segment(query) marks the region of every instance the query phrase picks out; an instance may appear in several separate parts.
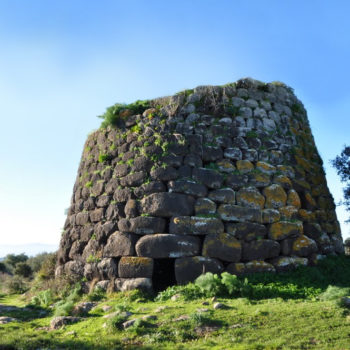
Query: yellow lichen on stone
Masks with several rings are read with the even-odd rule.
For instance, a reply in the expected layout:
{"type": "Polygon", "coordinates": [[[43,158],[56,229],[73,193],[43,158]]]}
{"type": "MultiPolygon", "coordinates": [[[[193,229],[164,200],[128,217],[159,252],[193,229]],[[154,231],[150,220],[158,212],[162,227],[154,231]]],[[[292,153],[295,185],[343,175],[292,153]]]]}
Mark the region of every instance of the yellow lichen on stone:
{"type": "Polygon", "coordinates": [[[294,170],[291,166],[283,165],[278,165],[277,167],[277,171],[281,172],[284,175],[290,178],[294,178],[295,174],[294,170]]]}
{"type": "Polygon", "coordinates": [[[270,176],[269,174],[257,172],[258,173],[252,172],[254,173],[250,173],[249,176],[251,181],[259,186],[268,186],[270,183],[270,176]]]}
{"type": "Polygon", "coordinates": [[[283,175],[277,175],[279,176],[275,176],[273,180],[273,183],[281,185],[283,188],[288,189],[292,188],[292,182],[287,176],[283,175]]]}
{"type": "Polygon", "coordinates": [[[298,165],[301,167],[305,170],[309,172],[311,171],[311,166],[309,162],[304,158],[298,155],[295,155],[295,159],[298,165]]]}
{"type": "Polygon", "coordinates": [[[254,208],[261,209],[263,208],[265,203],[265,199],[263,195],[254,187],[246,187],[248,188],[243,188],[238,191],[236,196],[237,202],[238,205],[242,205],[242,206],[254,208]]]}
{"type": "Polygon", "coordinates": [[[287,206],[279,208],[279,211],[281,215],[282,221],[283,219],[287,220],[294,219],[296,218],[298,213],[298,209],[296,207],[292,206],[287,206]]]}
{"type": "Polygon", "coordinates": [[[228,173],[230,173],[236,170],[236,168],[232,162],[226,159],[224,159],[217,162],[216,163],[220,171],[228,173]]]}
{"type": "Polygon", "coordinates": [[[300,198],[297,192],[293,189],[289,191],[287,201],[287,205],[289,205],[297,208],[298,210],[301,206],[301,203],[300,198]]]}
{"type": "Polygon", "coordinates": [[[281,185],[275,184],[273,184],[268,187],[264,188],[263,193],[266,198],[265,207],[266,208],[271,208],[276,209],[285,206],[287,199],[287,195],[281,185]]]}
{"type": "Polygon", "coordinates": [[[121,264],[130,265],[135,265],[133,266],[139,265],[143,265],[147,266],[153,263],[153,259],[152,258],[144,257],[136,257],[124,256],[126,257],[121,257],[120,262],[121,264]]]}
{"type": "Polygon", "coordinates": [[[314,212],[311,212],[304,209],[299,209],[298,213],[299,217],[302,221],[310,222],[314,222],[316,218],[316,216],[314,212]]]}
{"type": "Polygon", "coordinates": [[[281,221],[271,224],[269,231],[269,238],[275,240],[282,240],[288,237],[301,235],[303,232],[303,226],[302,222],[298,221],[294,222],[284,221],[281,221]]]}
{"type": "Polygon", "coordinates": [[[248,160],[239,160],[236,162],[236,166],[239,171],[244,174],[245,173],[247,173],[253,170],[254,169],[254,165],[248,160]]]}
{"type": "Polygon", "coordinates": [[[262,161],[258,161],[256,165],[256,168],[257,170],[270,175],[274,173],[276,171],[276,167],[268,163],[262,161]]]}

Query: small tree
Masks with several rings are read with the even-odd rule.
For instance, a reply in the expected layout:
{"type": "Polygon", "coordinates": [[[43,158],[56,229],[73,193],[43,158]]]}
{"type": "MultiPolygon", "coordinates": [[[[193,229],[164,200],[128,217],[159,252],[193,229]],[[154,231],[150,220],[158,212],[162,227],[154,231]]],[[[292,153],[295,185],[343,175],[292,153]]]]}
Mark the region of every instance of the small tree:
{"type": "MultiPolygon", "coordinates": [[[[332,162],[333,167],[336,168],[338,174],[341,178],[342,183],[343,182],[347,184],[346,185],[344,189],[343,188],[344,194],[344,200],[343,204],[345,205],[347,211],[350,211],[350,146],[344,146],[344,148],[340,155],[337,156],[332,162]]],[[[350,223],[350,219],[346,221],[350,223]]]]}
{"type": "Polygon", "coordinates": [[[15,275],[21,276],[26,278],[31,276],[32,274],[32,270],[30,266],[26,263],[24,262],[20,262],[16,264],[15,269],[14,271],[15,275]]]}
{"type": "Polygon", "coordinates": [[[24,262],[28,260],[28,256],[23,253],[21,254],[17,254],[19,255],[13,254],[9,254],[5,257],[4,262],[5,264],[9,265],[14,268],[18,262],[24,262]]]}

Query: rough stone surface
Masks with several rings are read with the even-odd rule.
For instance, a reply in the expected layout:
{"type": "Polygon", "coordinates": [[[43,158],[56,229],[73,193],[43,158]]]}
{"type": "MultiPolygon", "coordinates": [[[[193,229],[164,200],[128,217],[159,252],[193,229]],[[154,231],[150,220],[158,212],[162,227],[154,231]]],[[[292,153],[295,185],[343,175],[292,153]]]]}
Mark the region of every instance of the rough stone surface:
{"type": "Polygon", "coordinates": [[[239,275],[265,271],[286,271],[298,265],[315,265],[320,257],[344,253],[344,247],[332,197],[327,185],[321,159],[316,149],[305,109],[290,88],[281,83],[263,83],[247,78],[225,86],[203,86],[173,96],[147,101],[148,107],[135,113],[132,108],[126,108],[116,115],[117,125],[102,128],[90,134],[85,144],[59,249],[55,273],[57,277],[68,275],[79,281],[84,276],[88,282],[97,281],[96,286],[108,290],[125,290],[138,287],[151,290],[153,280],[156,290],[162,279],[179,283],[194,279],[205,268],[211,271],[226,271],[239,275]]]}
{"type": "Polygon", "coordinates": [[[194,257],[187,257],[176,259],[175,264],[175,274],[176,280],[178,284],[185,284],[193,281],[199,276],[204,273],[208,272],[217,273],[221,273],[224,269],[223,264],[219,260],[211,258],[200,256],[194,257]]]}
{"type": "Polygon", "coordinates": [[[226,233],[222,233],[218,234],[210,234],[206,235],[205,239],[203,244],[202,255],[207,257],[218,258],[224,261],[234,262],[238,262],[241,257],[241,243],[235,238],[231,235],[226,233]]]}
{"type": "Polygon", "coordinates": [[[175,258],[189,256],[195,256],[199,254],[200,244],[200,240],[196,237],[179,235],[169,234],[156,234],[154,235],[150,235],[144,236],[137,242],[136,247],[136,252],[138,256],[156,258],[175,258]]]}

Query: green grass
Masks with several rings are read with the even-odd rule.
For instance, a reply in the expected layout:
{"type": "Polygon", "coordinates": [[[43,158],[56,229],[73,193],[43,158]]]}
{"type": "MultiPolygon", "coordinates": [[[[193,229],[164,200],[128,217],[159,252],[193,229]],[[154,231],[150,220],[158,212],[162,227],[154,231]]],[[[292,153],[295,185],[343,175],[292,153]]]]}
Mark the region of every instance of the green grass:
{"type": "MultiPolygon", "coordinates": [[[[0,295],[0,304],[12,305],[15,309],[5,314],[19,319],[20,321],[0,326],[0,349],[34,349],[39,348],[62,349],[246,349],[349,349],[350,311],[340,303],[342,297],[349,295],[350,289],[350,257],[330,257],[314,268],[300,268],[293,272],[278,275],[268,274],[249,276],[247,281],[225,275],[207,278],[195,284],[171,287],[154,298],[136,291],[106,295],[102,291],[82,297],[77,287],[61,302],[61,306],[69,302],[76,303],[82,300],[99,300],[98,306],[79,322],[54,331],[48,331],[39,327],[48,327],[56,310],[49,307],[40,307],[24,308],[27,302],[24,296],[16,295],[0,295]],[[129,328],[123,331],[122,322],[135,318],[139,320],[129,328]],[[213,306],[215,302],[222,302],[227,308],[214,310],[213,306]],[[115,316],[109,320],[102,316],[117,311],[115,316]],[[156,316],[156,319],[141,320],[144,315],[156,316]],[[112,306],[108,313],[101,310],[104,305],[112,306]],[[175,294],[181,295],[176,301],[170,299],[175,294]],[[212,292],[218,295],[214,302],[211,297],[212,292]],[[175,320],[184,314],[188,317],[178,321],[175,320]],[[246,290],[242,289],[243,284],[250,285],[246,290]],[[229,293],[238,297],[226,297],[229,293]],[[126,312],[131,312],[132,316],[127,316],[126,312]]],[[[47,305],[46,297],[42,305],[47,305]]]]}

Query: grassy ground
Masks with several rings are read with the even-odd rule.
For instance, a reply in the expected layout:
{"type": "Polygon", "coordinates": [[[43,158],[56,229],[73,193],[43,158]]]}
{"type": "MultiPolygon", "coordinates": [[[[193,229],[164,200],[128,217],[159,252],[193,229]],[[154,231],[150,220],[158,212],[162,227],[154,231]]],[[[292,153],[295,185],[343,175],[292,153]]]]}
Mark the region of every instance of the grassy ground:
{"type": "MultiPolygon", "coordinates": [[[[0,349],[152,349],[338,349],[350,349],[350,310],[340,303],[341,295],[348,295],[350,284],[348,285],[350,258],[342,258],[342,260],[332,260],[328,266],[333,266],[328,272],[321,274],[326,268],[313,268],[311,275],[309,269],[304,269],[277,277],[269,276],[252,277],[250,284],[260,293],[250,291],[250,296],[233,298],[218,297],[214,302],[210,296],[188,294],[186,288],[172,288],[165,292],[156,300],[142,297],[140,293],[134,292],[113,294],[100,300],[97,306],[79,322],[57,330],[48,330],[41,327],[48,327],[55,311],[49,308],[27,307],[28,301],[21,295],[0,295],[0,304],[13,306],[14,309],[0,314],[17,318],[19,321],[0,326],[0,349]],[[138,321],[128,329],[122,329],[121,322],[125,320],[121,316],[125,311],[132,312],[128,320],[148,315],[157,316],[154,320],[138,321]],[[102,316],[118,310],[120,314],[108,320],[102,316]],[[339,283],[335,283],[334,276],[343,268],[339,283]],[[221,309],[214,309],[215,302],[220,302],[227,307],[221,309]],[[112,306],[110,310],[105,312],[101,308],[106,305],[112,306]],[[180,295],[175,301],[169,298],[174,294],[180,295]],[[342,265],[335,272],[336,262],[342,265]],[[175,320],[185,315],[186,320],[175,320]],[[330,279],[334,287],[327,286],[330,279]],[[310,276],[308,283],[306,275],[310,276]]],[[[84,296],[80,301],[88,298],[84,296]]]]}

